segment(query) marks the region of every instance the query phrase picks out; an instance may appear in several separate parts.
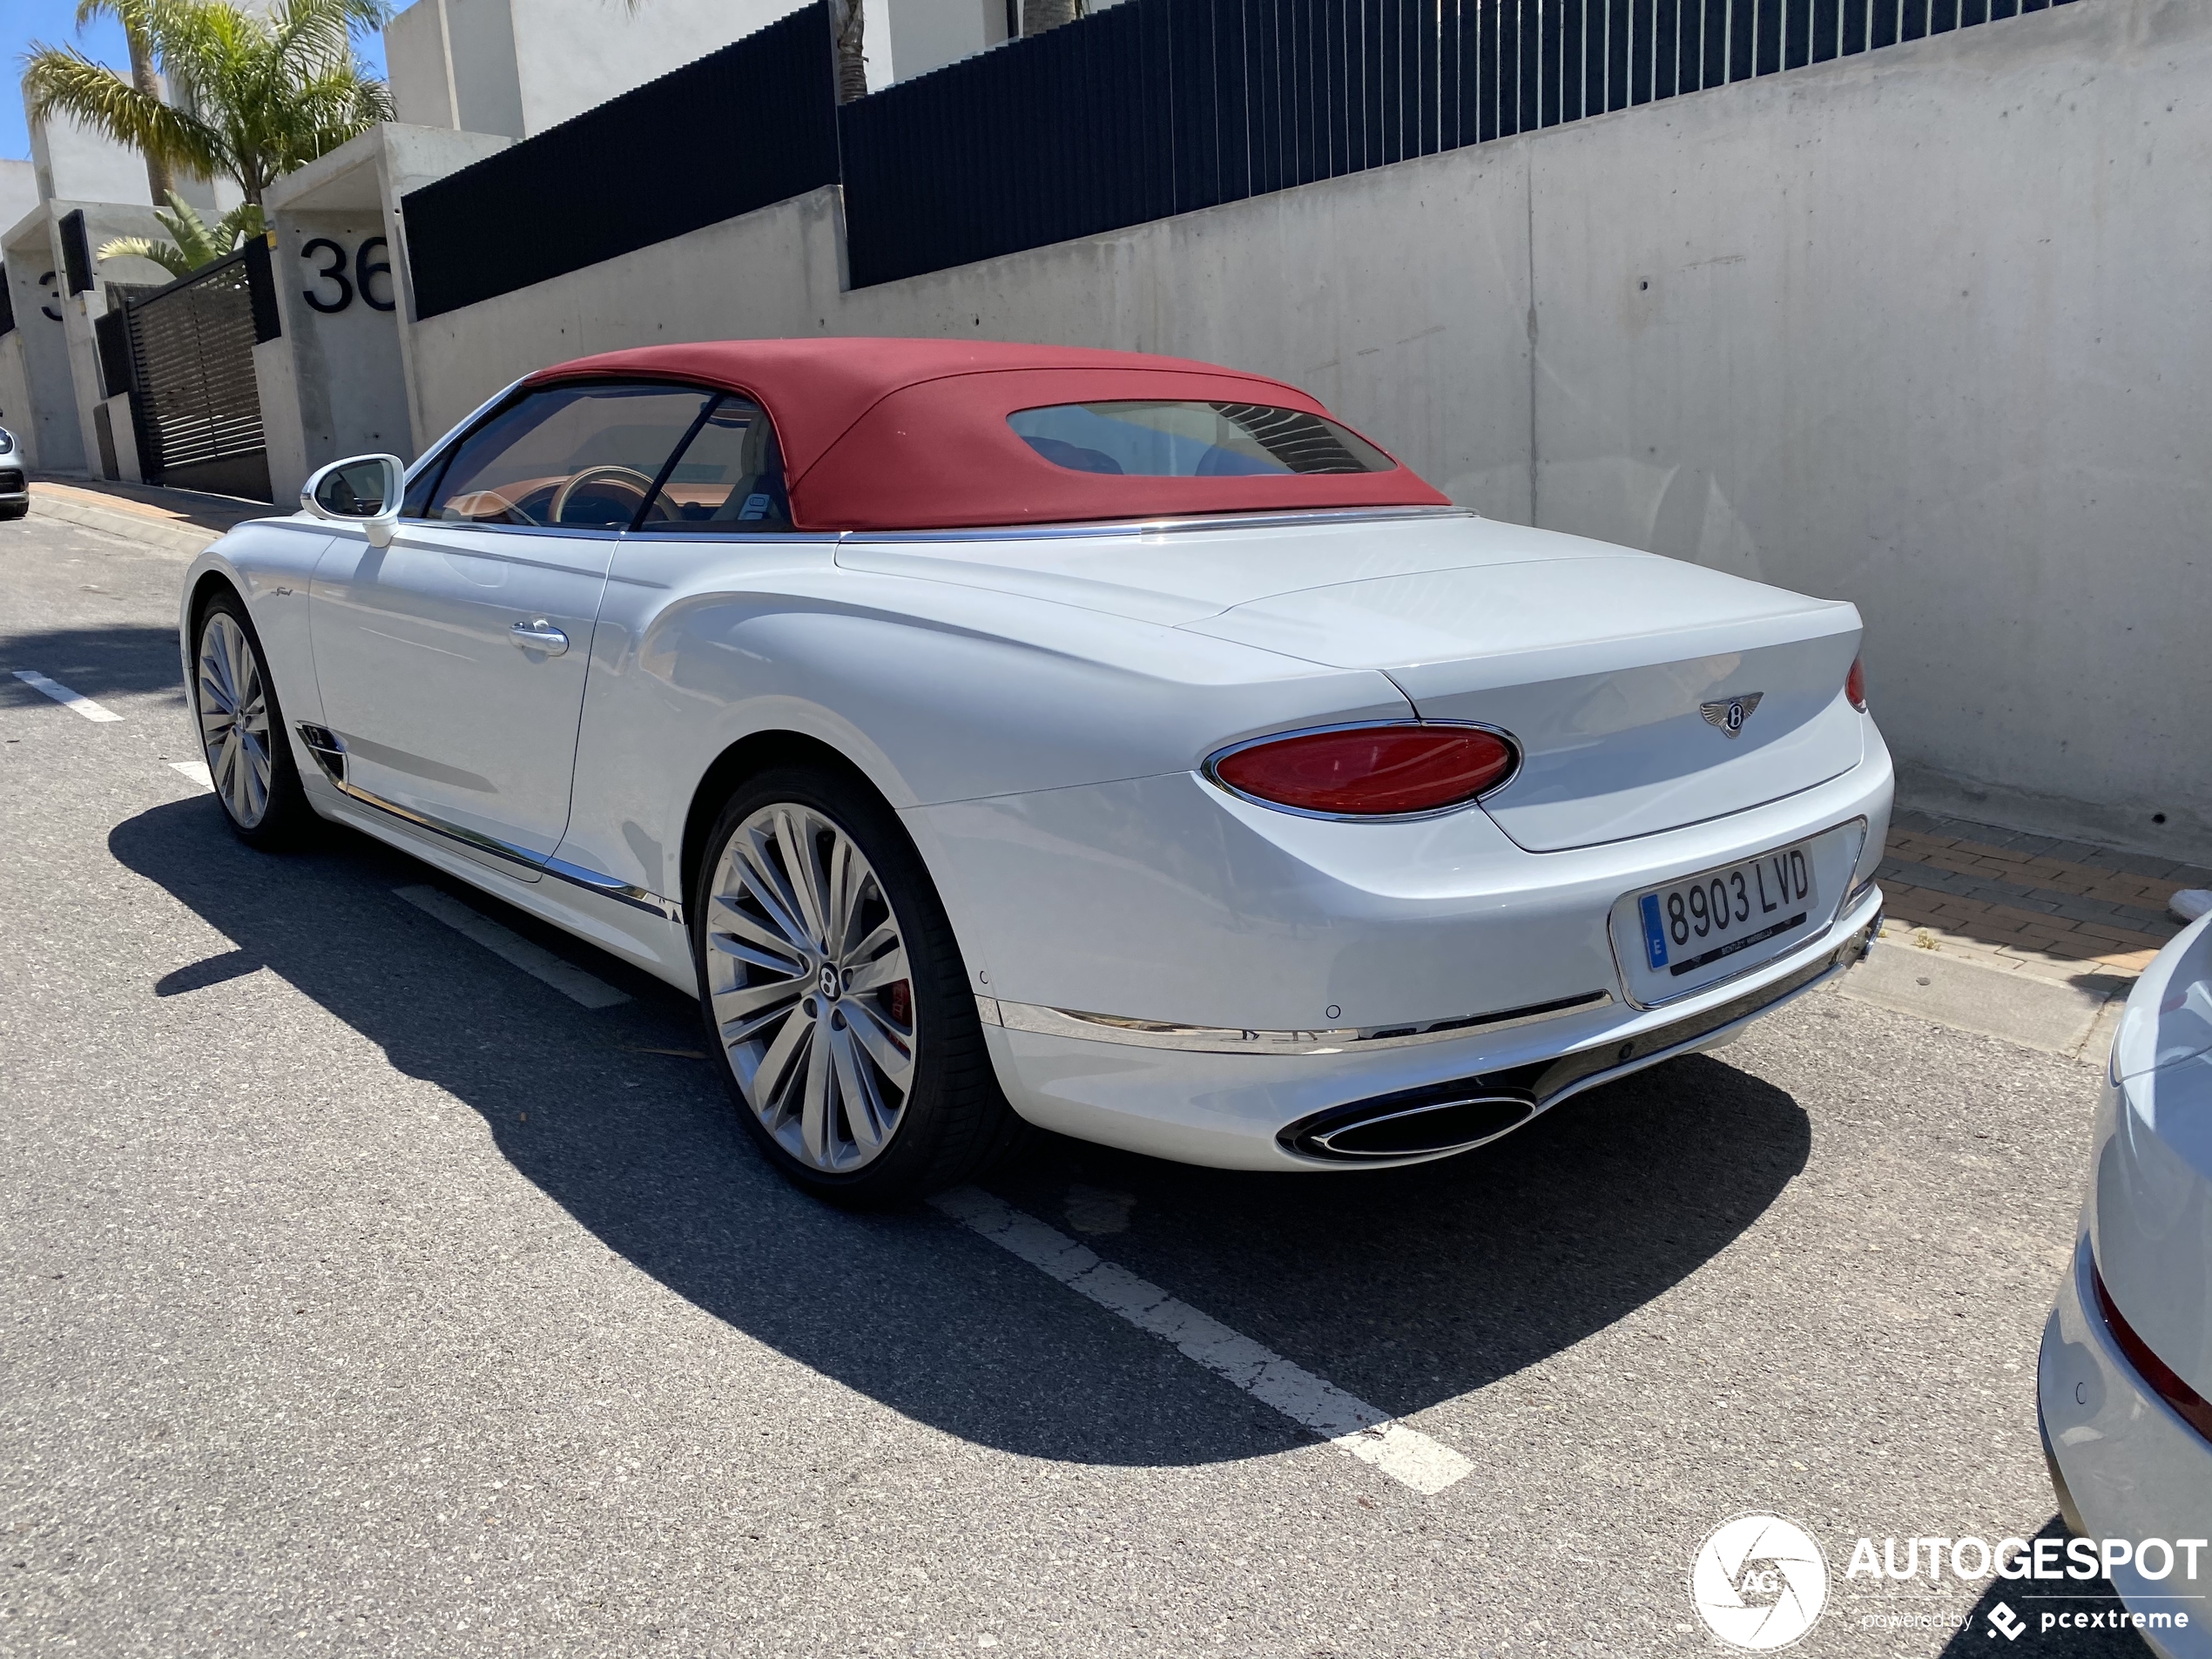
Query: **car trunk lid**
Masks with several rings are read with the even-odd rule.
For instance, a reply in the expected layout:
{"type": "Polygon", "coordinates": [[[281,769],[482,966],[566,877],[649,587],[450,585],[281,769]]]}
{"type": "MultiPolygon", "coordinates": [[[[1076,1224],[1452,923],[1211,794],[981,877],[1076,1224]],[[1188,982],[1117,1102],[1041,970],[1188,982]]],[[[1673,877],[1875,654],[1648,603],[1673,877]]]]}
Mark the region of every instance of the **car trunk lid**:
{"type": "Polygon", "coordinates": [[[1652,833],[1748,809],[1817,785],[1857,765],[1863,755],[1862,719],[1841,693],[1861,632],[1856,607],[1799,596],[1676,561],[1545,536],[1541,556],[1525,561],[1387,575],[1256,598],[1183,627],[1333,666],[1380,669],[1392,675],[1424,718],[1475,721],[1512,733],[1524,752],[1521,771],[1483,804],[1510,838],[1530,851],[1557,851],[1652,833]]]}

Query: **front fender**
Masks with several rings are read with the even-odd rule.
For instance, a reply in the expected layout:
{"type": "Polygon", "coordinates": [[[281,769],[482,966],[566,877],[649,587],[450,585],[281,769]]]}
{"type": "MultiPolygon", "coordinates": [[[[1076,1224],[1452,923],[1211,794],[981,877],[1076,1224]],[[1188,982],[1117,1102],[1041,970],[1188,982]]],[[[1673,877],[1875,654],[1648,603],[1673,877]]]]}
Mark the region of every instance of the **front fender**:
{"type": "Polygon", "coordinates": [[[192,623],[210,578],[227,584],[245,600],[287,721],[320,721],[321,710],[313,658],[308,601],[313,570],[333,537],[317,522],[302,518],[256,520],[238,526],[201,553],[187,569],[179,596],[179,632],[181,671],[188,692],[194,675],[192,623]]]}

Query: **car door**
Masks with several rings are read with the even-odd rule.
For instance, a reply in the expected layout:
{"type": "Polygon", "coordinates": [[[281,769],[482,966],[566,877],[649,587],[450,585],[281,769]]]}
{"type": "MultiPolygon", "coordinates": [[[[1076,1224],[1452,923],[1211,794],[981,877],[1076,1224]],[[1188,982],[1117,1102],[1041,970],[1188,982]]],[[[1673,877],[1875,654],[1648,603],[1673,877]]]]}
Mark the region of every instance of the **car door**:
{"type": "Polygon", "coordinates": [[[434,481],[418,477],[390,544],[378,549],[358,535],[341,535],[317,565],[310,601],[311,632],[325,721],[342,748],[347,792],[488,850],[541,862],[557,846],[567,824],[577,729],[594,626],[613,549],[651,494],[667,459],[706,412],[711,394],[669,385],[598,382],[528,390],[491,412],[453,448],[434,481]]]}

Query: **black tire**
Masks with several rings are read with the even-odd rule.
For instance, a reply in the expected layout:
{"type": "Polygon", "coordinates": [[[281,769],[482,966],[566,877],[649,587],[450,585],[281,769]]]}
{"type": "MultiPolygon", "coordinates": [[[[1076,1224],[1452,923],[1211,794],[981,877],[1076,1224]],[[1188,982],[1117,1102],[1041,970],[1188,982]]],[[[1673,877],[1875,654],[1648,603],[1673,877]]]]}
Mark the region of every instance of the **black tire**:
{"type": "Polygon", "coordinates": [[[215,779],[217,802],[230,829],[245,843],[260,851],[279,851],[300,845],[318,820],[302,787],[286,727],[280,695],[268,669],[266,656],[244,604],[233,591],[226,587],[212,596],[194,621],[190,705],[196,730],[201,734],[201,751],[215,779]],[[266,710],[265,746],[269,768],[264,804],[258,818],[253,815],[250,791],[243,810],[226,787],[220,747],[206,741],[218,689],[205,681],[201,666],[206,660],[210,631],[219,628],[219,620],[232,625],[242,637],[266,710]]]}
{"type": "MultiPolygon", "coordinates": [[[[689,898],[691,941],[709,1044],[742,1121],[765,1157],[795,1186],[840,1206],[871,1209],[896,1205],[974,1178],[1016,1144],[1024,1126],[1005,1101],[988,1058],[968,976],[946,914],[920,856],[888,806],[860,778],[826,767],[779,766],[749,779],[734,792],[716,820],[689,898]],[[709,934],[718,875],[733,835],[758,813],[785,803],[806,808],[849,839],[870,867],[905,952],[914,1049],[911,1079],[891,1130],[867,1162],[848,1171],[819,1167],[787,1147],[749,1099],[738,1076],[738,1062],[715,1006],[717,977],[709,970],[709,934]]],[[[831,1008],[809,1045],[861,995],[848,988],[843,994],[810,991],[786,1017],[796,1021],[804,1005],[831,1008]]],[[[768,970],[736,968],[719,954],[713,968],[725,977],[754,973],[763,982],[797,985],[768,970]]],[[[785,1118],[779,1132],[795,1138],[795,1119],[785,1118]]],[[[758,1031],[752,1041],[774,1046],[758,1031]]]]}
{"type": "Polygon", "coordinates": [[[22,502],[0,505],[0,521],[20,519],[29,513],[29,502],[22,502]]]}

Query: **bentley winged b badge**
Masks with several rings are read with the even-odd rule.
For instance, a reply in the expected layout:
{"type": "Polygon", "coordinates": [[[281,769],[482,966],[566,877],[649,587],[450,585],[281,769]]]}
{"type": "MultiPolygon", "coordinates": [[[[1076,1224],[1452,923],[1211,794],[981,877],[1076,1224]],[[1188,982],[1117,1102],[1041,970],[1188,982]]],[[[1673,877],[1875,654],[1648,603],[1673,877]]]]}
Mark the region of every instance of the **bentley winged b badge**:
{"type": "Polygon", "coordinates": [[[1752,692],[1724,699],[1703,703],[1699,709],[1704,720],[1719,730],[1731,740],[1738,736],[1745,722],[1756,710],[1764,696],[1764,692],[1752,692]]]}

